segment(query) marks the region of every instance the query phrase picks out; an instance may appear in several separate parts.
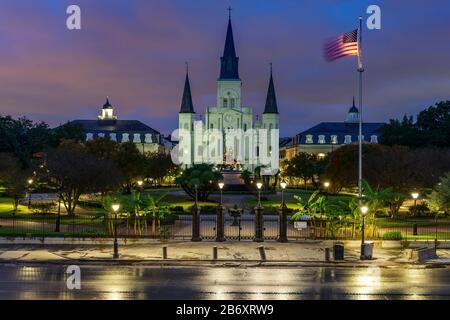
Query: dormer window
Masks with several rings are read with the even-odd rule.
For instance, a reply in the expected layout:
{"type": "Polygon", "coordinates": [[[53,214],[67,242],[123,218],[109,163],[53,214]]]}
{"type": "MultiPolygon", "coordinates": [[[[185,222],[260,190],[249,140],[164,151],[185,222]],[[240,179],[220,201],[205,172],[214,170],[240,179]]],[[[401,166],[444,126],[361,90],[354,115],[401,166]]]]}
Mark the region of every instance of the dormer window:
{"type": "Polygon", "coordinates": [[[93,139],[93,134],[91,133],[87,133],[86,136],[86,140],[89,141],[93,139]]]}
{"type": "Polygon", "coordinates": [[[378,140],[377,135],[372,135],[371,138],[370,142],[374,144],[378,144],[378,140]]]}
{"type": "Polygon", "coordinates": [[[321,144],[325,144],[325,135],[319,135],[318,138],[318,143],[321,144]]]}
{"type": "Polygon", "coordinates": [[[141,143],[141,135],[139,134],[134,134],[133,137],[133,142],[136,143],[141,143]]]}
{"type": "Polygon", "coordinates": [[[312,144],[313,142],[313,135],[306,135],[306,143],[308,144],[312,144]]]}
{"type": "Polygon", "coordinates": [[[353,143],[352,142],[351,135],[345,135],[344,143],[347,144],[353,143]]]}
{"type": "Polygon", "coordinates": [[[122,143],[127,142],[129,142],[129,135],[128,133],[124,133],[123,135],[122,133],[122,141],[121,141],[122,143]]]}
{"type": "Polygon", "coordinates": [[[99,133],[98,136],[100,138],[104,138],[105,136],[105,134],[103,133],[99,133]]]}
{"type": "Polygon", "coordinates": [[[117,140],[116,135],[116,133],[112,133],[110,134],[110,138],[112,141],[116,141],[117,140]]]}
{"type": "Polygon", "coordinates": [[[332,135],[331,138],[331,143],[333,144],[337,144],[338,143],[338,139],[337,135],[332,135]]]}

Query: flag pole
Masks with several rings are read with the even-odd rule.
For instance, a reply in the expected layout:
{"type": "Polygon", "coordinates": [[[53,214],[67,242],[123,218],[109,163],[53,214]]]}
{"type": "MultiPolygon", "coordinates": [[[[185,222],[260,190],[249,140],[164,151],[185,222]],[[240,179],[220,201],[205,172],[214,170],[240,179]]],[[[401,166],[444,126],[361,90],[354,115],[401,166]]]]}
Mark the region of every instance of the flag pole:
{"type": "MultiPolygon", "coordinates": [[[[358,156],[358,188],[359,208],[363,207],[362,206],[362,127],[363,119],[362,121],[363,111],[363,75],[364,69],[362,61],[362,16],[359,16],[358,43],[358,68],[357,70],[359,74],[359,121],[358,156]]],[[[362,245],[364,245],[364,221],[365,217],[363,215],[362,238],[362,245]]]]}

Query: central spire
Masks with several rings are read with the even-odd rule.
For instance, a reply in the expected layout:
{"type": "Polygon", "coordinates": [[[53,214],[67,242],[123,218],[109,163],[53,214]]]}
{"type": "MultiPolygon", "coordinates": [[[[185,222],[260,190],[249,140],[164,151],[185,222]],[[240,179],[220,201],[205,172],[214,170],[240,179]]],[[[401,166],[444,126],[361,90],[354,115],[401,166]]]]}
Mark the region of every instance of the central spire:
{"type": "Polygon", "coordinates": [[[230,11],[227,31],[225,45],[223,55],[221,58],[220,80],[239,80],[238,63],[239,59],[236,55],[231,20],[231,8],[227,9],[230,11]]]}

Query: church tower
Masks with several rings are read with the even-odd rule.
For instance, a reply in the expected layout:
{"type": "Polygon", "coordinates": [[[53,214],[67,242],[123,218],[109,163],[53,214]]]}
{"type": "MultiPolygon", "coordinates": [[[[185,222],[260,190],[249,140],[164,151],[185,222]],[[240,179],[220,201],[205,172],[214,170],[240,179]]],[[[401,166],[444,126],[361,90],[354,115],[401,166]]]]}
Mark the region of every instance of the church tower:
{"type": "Polygon", "coordinates": [[[179,159],[180,163],[186,166],[190,166],[193,162],[193,145],[194,147],[193,139],[195,116],[190,85],[188,68],[186,68],[186,75],[184,88],[179,115],[179,142],[180,140],[179,159]]]}
{"type": "Polygon", "coordinates": [[[221,60],[220,74],[217,83],[217,102],[216,107],[224,109],[230,109],[241,110],[241,89],[242,83],[239,77],[239,59],[236,54],[231,19],[231,15],[229,15],[228,25],[224,50],[221,60]]]}
{"type": "Polygon", "coordinates": [[[271,159],[271,170],[270,174],[275,174],[278,169],[279,147],[279,114],[278,110],[275,90],[273,78],[272,65],[270,63],[270,77],[266,100],[264,111],[262,117],[262,128],[267,130],[267,149],[261,149],[261,152],[266,152],[266,154],[261,154],[261,156],[271,159]],[[274,158],[277,161],[273,161],[274,158]]]}

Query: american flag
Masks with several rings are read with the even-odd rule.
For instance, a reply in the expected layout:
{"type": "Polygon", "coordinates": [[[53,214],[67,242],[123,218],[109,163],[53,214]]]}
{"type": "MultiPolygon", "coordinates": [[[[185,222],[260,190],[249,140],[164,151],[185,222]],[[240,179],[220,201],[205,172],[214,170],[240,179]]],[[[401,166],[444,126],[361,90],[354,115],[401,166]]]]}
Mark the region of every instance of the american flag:
{"type": "Polygon", "coordinates": [[[344,34],[332,40],[325,44],[324,49],[324,55],[326,60],[330,62],[346,56],[357,56],[359,52],[358,47],[358,28],[352,31],[344,34]]]}

